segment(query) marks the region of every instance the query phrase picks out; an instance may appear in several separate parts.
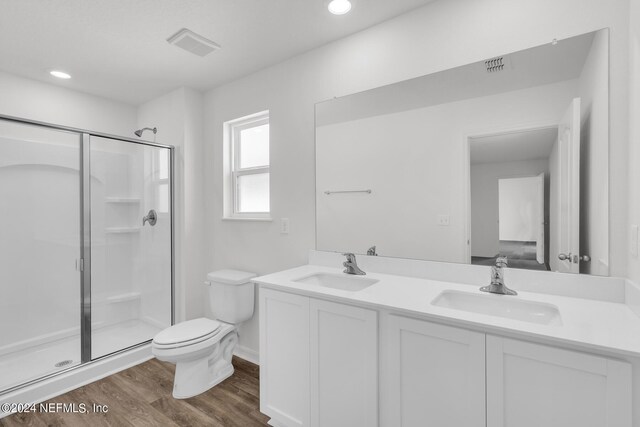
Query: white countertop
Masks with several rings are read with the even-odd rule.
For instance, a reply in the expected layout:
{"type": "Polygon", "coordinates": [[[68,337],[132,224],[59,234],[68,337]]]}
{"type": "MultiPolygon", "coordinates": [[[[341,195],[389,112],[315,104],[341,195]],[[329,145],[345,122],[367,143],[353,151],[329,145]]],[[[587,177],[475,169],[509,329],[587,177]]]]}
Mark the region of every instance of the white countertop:
{"type": "Polygon", "coordinates": [[[316,265],[305,265],[299,267],[255,278],[254,282],[268,288],[368,307],[389,310],[399,314],[422,317],[443,323],[510,336],[540,340],[551,343],[561,343],[575,348],[635,357],[640,357],[640,317],[633,312],[627,304],[622,303],[522,291],[518,290],[518,296],[503,296],[484,293],[475,285],[454,283],[428,279],[369,272],[365,277],[379,281],[361,291],[351,292],[317,285],[294,282],[298,279],[319,272],[342,274],[342,269],[316,265]],[[559,310],[563,325],[544,325],[495,316],[436,306],[430,303],[445,289],[487,295],[497,298],[516,298],[555,305],[559,310]]]}

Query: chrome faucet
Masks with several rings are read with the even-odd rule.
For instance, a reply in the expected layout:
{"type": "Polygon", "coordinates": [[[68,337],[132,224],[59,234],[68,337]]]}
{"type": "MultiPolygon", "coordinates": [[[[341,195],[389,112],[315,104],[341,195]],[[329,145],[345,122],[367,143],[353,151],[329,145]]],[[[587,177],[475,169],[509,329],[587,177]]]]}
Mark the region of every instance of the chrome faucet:
{"type": "Polygon", "coordinates": [[[494,266],[492,266],[491,273],[491,281],[490,285],[481,287],[480,290],[486,292],[504,295],[517,295],[517,292],[508,288],[504,283],[504,273],[503,268],[507,266],[507,256],[501,256],[497,258],[494,266]]]}
{"type": "Polygon", "coordinates": [[[344,267],[347,267],[342,271],[347,274],[359,275],[363,275],[367,274],[357,266],[355,254],[351,253],[342,253],[346,257],[346,261],[343,264],[344,267]]]}

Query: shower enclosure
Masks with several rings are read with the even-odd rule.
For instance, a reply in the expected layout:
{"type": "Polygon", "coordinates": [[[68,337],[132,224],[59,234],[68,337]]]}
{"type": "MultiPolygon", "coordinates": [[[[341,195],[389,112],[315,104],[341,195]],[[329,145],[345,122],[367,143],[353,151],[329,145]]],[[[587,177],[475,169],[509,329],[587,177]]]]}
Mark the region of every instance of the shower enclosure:
{"type": "Polygon", "coordinates": [[[173,224],[172,181],[173,147],[5,117],[0,117],[0,394],[149,341],[159,331],[173,323],[173,224]]]}

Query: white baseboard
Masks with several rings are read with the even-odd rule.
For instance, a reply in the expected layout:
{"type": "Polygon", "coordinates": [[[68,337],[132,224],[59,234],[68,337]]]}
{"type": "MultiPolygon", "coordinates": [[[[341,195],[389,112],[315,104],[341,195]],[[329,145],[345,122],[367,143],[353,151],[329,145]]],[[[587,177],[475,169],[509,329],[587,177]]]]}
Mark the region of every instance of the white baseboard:
{"type": "Polygon", "coordinates": [[[259,365],[259,353],[252,349],[248,348],[244,346],[237,345],[235,350],[234,355],[257,365],[259,365]]]}

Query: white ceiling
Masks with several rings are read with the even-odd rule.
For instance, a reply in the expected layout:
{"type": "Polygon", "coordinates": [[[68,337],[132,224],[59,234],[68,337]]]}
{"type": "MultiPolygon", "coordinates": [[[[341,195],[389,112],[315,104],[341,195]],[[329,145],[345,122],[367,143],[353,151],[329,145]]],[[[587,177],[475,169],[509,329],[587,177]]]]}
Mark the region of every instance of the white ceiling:
{"type": "Polygon", "coordinates": [[[301,53],[356,32],[426,4],[435,0],[352,0],[353,8],[347,15],[333,16],[327,10],[325,0],[0,0],[0,70],[30,78],[66,86],[78,90],[138,105],[182,85],[205,90],[274,64],[301,53]],[[221,45],[222,49],[202,58],[168,44],[165,40],[184,26],[221,45]],[[48,75],[50,69],[62,69],[74,77],[68,81],[59,81],[48,75]]]}
{"type": "Polygon", "coordinates": [[[550,155],[558,133],[557,127],[528,131],[511,133],[470,139],[470,164],[522,161],[541,159],[548,159],[550,155]]]}

